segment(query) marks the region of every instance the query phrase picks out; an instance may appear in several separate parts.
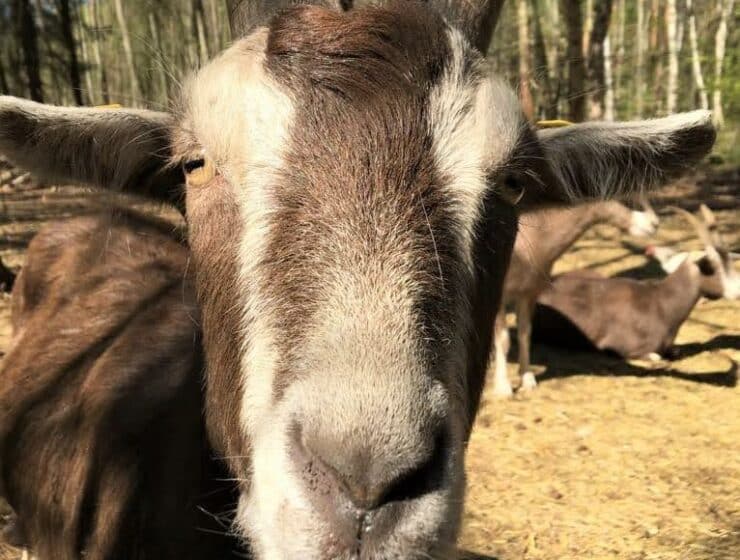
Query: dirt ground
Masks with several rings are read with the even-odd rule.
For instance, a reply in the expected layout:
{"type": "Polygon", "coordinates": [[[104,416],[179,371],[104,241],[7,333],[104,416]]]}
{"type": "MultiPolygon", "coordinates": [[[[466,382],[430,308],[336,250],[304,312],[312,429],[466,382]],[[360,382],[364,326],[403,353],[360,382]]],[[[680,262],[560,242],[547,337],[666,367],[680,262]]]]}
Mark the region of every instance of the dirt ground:
{"type": "MultiPolygon", "coordinates": [[[[468,453],[468,491],[462,546],[501,560],[530,559],[740,560],[740,389],[736,386],[740,356],[740,302],[701,301],[678,334],[679,359],[670,363],[625,362],[594,354],[578,354],[541,346],[534,348],[533,361],[539,368],[540,385],[534,393],[501,402],[486,394],[468,453]]],[[[689,249],[701,248],[688,226],[663,208],[672,203],[694,211],[702,200],[715,208],[725,240],[734,252],[740,247],[740,169],[700,174],[666,189],[653,198],[663,222],[656,237],[650,241],[622,238],[609,226],[598,226],[578,242],[558,264],[556,272],[586,267],[608,274],[622,273],[638,277],[661,276],[642,254],[647,242],[689,249]]],[[[108,203],[103,195],[73,187],[23,189],[0,186],[0,258],[13,269],[23,265],[24,249],[35,231],[46,221],[89,211],[108,203]]],[[[0,354],[9,342],[9,296],[0,295],[0,354]]],[[[6,558],[18,558],[10,550],[6,558]]]]}

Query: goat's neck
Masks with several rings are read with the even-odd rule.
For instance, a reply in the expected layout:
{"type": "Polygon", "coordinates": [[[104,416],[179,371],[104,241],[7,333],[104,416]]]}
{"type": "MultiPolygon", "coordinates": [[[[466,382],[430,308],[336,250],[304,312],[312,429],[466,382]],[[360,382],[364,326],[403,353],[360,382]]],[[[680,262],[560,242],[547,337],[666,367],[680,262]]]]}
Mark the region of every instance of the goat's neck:
{"type": "Polygon", "coordinates": [[[668,328],[675,331],[687,318],[701,296],[700,279],[700,273],[696,265],[687,259],[672,273],[664,279],[656,284],[655,297],[659,300],[668,328]]]}
{"type": "MultiPolygon", "coordinates": [[[[554,261],[559,257],[592,226],[599,223],[610,222],[616,224],[618,207],[622,206],[604,202],[585,204],[572,209],[545,211],[542,216],[544,223],[541,229],[546,234],[544,239],[537,240],[546,250],[545,260],[554,261]]],[[[522,221],[525,228],[527,223],[526,219],[522,221]]]]}

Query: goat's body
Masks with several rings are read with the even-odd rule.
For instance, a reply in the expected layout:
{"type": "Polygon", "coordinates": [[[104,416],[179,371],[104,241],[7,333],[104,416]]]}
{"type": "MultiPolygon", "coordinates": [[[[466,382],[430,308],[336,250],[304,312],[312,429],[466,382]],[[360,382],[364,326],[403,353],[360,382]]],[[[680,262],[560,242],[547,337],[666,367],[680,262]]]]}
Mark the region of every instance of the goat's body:
{"type": "Polygon", "coordinates": [[[532,316],[538,296],[548,287],[554,262],[594,224],[607,222],[626,232],[633,228],[636,216],[647,217],[645,213],[634,212],[618,202],[596,202],[569,209],[546,209],[524,214],[520,219],[519,232],[516,239],[504,285],[502,304],[495,326],[494,345],[502,346],[495,349],[493,391],[497,396],[509,396],[512,392],[506,369],[506,354],[508,350],[508,333],[501,331],[506,329],[504,314],[507,305],[513,305],[516,313],[520,372],[524,388],[531,388],[535,385],[533,373],[529,372],[532,316]]]}
{"type": "Polygon", "coordinates": [[[30,244],[27,263],[19,276],[13,293],[13,342],[0,370],[0,433],[2,437],[2,493],[16,512],[19,534],[41,560],[93,559],[164,559],[229,557],[230,540],[207,530],[227,531],[202,511],[219,515],[235,504],[228,486],[220,487],[214,477],[224,477],[206,442],[202,420],[201,380],[203,359],[192,291],[184,277],[189,250],[172,235],[172,227],[133,214],[116,212],[110,215],[84,217],[49,225],[30,244]]]}
{"type": "Polygon", "coordinates": [[[698,285],[690,280],[691,272],[688,262],[663,280],[642,281],[621,277],[606,278],[592,272],[578,271],[561,275],[553,279],[552,284],[539,296],[533,319],[533,340],[577,349],[593,349],[615,353],[625,358],[643,358],[653,354],[665,355],[671,348],[680,327],[699,298],[698,285]]]}

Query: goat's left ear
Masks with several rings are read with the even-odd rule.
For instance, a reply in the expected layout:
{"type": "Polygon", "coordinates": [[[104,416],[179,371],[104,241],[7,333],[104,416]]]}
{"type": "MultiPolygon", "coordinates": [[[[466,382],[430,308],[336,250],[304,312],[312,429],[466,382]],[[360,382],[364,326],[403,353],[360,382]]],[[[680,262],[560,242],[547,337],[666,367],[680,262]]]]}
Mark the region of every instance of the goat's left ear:
{"type": "Polygon", "coordinates": [[[97,187],[130,192],[181,205],[183,189],[183,175],[181,169],[171,165],[170,131],[173,119],[168,113],[129,109],[103,109],[58,107],[6,96],[0,96],[0,151],[15,164],[25,168],[44,179],[55,182],[85,184],[97,187]]]}
{"type": "Polygon", "coordinates": [[[549,172],[543,179],[542,189],[554,188],[558,191],[544,196],[560,199],[567,203],[587,199],[601,199],[622,198],[657,188],[694,166],[711,150],[717,135],[711,120],[711,113],[707,111],[695,111],[658,119],[620,123],[602,122],[584,123],[559,128],[538,130],[537,134],[549,172]],[[559,184],[546,184],[553,180],[559,184]]]}

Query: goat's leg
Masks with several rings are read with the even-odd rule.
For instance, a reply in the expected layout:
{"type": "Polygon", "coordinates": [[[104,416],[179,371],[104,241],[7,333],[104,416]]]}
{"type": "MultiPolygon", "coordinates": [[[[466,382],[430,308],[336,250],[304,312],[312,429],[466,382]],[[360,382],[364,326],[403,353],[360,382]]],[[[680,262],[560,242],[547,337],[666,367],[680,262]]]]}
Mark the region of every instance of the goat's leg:
{"type": "Polygon", "coordinates": [[[507,367],[507,356],[510,344],[509,333],[506,325],[505,312],[503,306],[495,318],[494,333],[494,367],[493,396],[500,398],[508,398],[512,396],[513,392],[508,376],[507,367]]]}
{"type": "Polygon", "coordinates": [[[536,299],[523,299],[517,302],[517,331],[519,350],[519,374],[521,378],[520,389],[525,391],[534,389],[537,385],[534,373],[530,369],[530,354],[531,336],[532,318],[536,299]]]}

